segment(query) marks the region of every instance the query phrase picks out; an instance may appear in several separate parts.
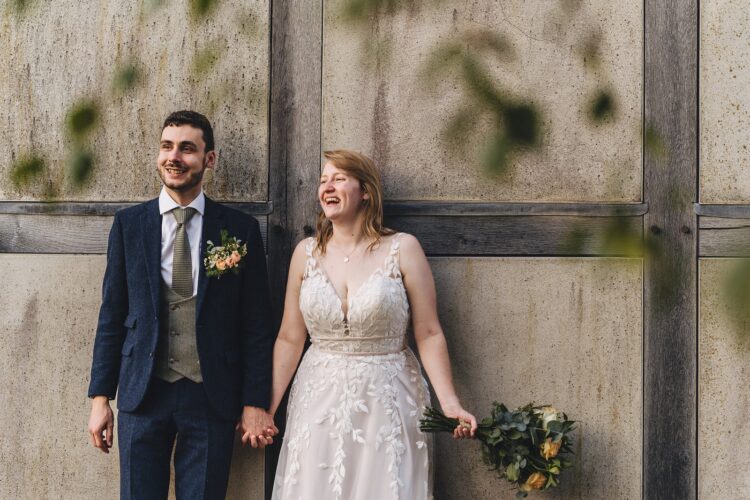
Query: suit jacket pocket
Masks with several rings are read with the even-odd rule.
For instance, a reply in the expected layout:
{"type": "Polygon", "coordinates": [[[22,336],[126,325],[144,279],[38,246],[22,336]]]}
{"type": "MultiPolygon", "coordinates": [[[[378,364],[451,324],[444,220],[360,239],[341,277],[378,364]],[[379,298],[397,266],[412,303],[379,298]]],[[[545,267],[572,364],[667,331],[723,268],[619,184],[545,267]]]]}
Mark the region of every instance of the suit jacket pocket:
{"type": "Polygon", "coordinates": [[[134,342],[130,340],[130,336],[126,341],[123,345],[121,352],[122,356],[131,357],[134,346],[134,342]]]}
{"type": "Polygon", "coordinates": [[[125,327],[130,329],[135,328],[136,324],[137,317],[136,315],[131,313],[132,314],[128,314],[124,322],[125,327]]]}

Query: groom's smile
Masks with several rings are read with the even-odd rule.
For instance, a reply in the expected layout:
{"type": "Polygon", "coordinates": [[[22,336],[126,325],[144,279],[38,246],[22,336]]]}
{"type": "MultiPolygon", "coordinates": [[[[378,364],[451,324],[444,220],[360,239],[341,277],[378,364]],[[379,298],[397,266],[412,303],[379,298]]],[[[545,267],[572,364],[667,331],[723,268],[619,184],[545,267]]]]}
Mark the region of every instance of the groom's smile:
{"type": "Polygon", "coordinates": [[[201,129],[188,125],[168,126],[163,129],[157,163],[158,172],[163,183],[173,196],[178,194],[192,199],[191,194],[197,195],[201,188],[203,176],[206,168],[213,168],[215,156],[213,151],[205,152],[206,146],[201,129]]]}

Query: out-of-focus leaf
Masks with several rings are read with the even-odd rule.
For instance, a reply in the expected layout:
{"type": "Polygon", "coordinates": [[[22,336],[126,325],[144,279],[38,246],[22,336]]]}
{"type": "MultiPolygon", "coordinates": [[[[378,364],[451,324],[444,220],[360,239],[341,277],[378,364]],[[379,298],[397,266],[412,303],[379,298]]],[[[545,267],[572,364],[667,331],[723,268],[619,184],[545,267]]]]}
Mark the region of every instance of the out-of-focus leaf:
{"type": "MultiPolygon", "coordinates": [[[[367,20],[370,16],[383,14],[392,15],[396,14],[400,9],[409,8],[414,8],[416,4],[423,3],[423,0],[412,0],[408,1],[398,0],[346,0],[341,7],[341,12],[344,18],[352,22],[359,22],[367,20]]],[[[436,3],[440,0],[431,0],[436,3]]]]}
{"type": "Polygon", "coordinates": [[[93,101],[86,100],[74,104],[67,114],[66,122],[67,130],[72,137],[76,139],[81,139],[91,131],[97,123],[99,118],[99,109],[97,104],[93,101]]]}
{"type": "Polygon", "coordinates": [[[648,126],[645,131],[645,135],[644,139],[646,153],[661,161],[665,161],[668,157],[668,149],[661,135],[652,126],[648,126]]]}
{"type": "Polygon", "coordinates": [[[83,187],[90,179],[93,172],[94,162],[94,156],[90,151],[84,150],[79,150],[73,152],[68,162],[67,168],[70,181],[75,188],[83,187]]]}
{"type": "Polygon", "coordinates": [[[500,134],[492,139],[487,145],[482,158],[482,164],[487,172],[495,176],[501,176],[506,173],[508,166],[508,158],[510,151],[509,145],[504,135],[500,134]]]}
{"type": "Polygon", "coordinates": [[[601,122],[614,117],[616,112],[616,102],[614,97],[609,90],[600,90],[591,102],[589,110],[589,116],[593,122],[601,122]]]}
{"type": "Polygon", "coordinates": [[[485,104],[497,108],[502,108],[505,101],[504,97],[499,91],[489,74],[479,61],[474,57],[467,54],[462,58],[461,65],[463,76],[467,89],[469,89],[476,99],[485,104]]]}
{"type": "Polygon", "coordinates": [[[192,69],[194,75],[198,77],[203,77],[213,69],[223,55],[223,50],[218,41],[212,41],[205,47],[197,52],[193,58],[192,69]]]}
{"type": "Polygon", "coordinates": [[[740,258],[735,261],[732,266],[723,279],[723,284],[722,295],[731,321],[738,335],[744,337],[740,340],[750,341],[750,335],[747,333],[750,328],[750,258],[740,258]]]}
{"type": "Polygon", "coordinates": [[[44,159],[39,156],[32,154],[21,158],[12,165],[10,172],[10,177],[11,181],[16,188],[26,187],[39,177],[46,169],[46,164],[44,159]]]}
{"type": "Polygon", "coordinates": [[[504,124],[508,138],[511,142],[521,146],[529,147],[534,146],[538,143],[539,135],[539,122],[538,113],[535,107],[530,104],[506,105],[503,110],[503,116],[504,124]]]}
{"type": "Polygon", "coordinates": [[[216,6],[219,3],[218,0],[189,0],[190,10],[191,15],[195,19],[200,19],[206,17],[216,6]]]}
{"type": "Polygon", "coordinates": [[[468,137],[476,130],[478,110],[469,105],[466,105],[455,113],[444,128],[442,132],[443,139],[452,145],[460,152],[464,152],[465,148],[468,144],[468,137]]]}
{"type": "Polygon", "coordinates": [[[137,65],[133,62],[129,62],[118,67],[115,71],[113,79],[113,88],[118,91],[125,92],[135,87],[141,79],[141,73],[137,65]]]}

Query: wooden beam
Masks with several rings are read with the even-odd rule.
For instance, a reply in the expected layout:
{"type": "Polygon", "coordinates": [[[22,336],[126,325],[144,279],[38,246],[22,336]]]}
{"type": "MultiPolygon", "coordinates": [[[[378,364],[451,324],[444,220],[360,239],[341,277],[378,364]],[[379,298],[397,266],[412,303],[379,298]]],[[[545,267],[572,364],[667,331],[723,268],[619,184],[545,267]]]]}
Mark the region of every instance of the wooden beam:
{"type": "MultiPolygon", "coordinates": [[[[292,0],[271,0],[271,71],[269,196],[275,209],[269,216],[269,239],[268,246],[271,299],[277,327],[281,320],[289,262],[294,245],[305,236],[311,234],[317,208],[309,186],[317,186],[321,154],[321,118],[323,5],[321,0],[296,1],[292,0]]],[[[265,498],[270,499],[279,452],[284,439],[280,436],[273,445],[265,449],[265,498]]],[[[276,422],[282,433],[286,416],[284,402],[276,416],[276,422]]]]}
{"type": "MultiPolygon", "coordinates": [[[[28,215],[0,214],[0,253],[57,254],[106,254],[108,236],[113,220],[112,216],[48,215],[28,215]]],[[[267,217],[256,217],[260,223],[262,236],[266,237],[267,217]]]]}
{"type": "Polygon", "coordinates": [[[645,0],[644,119],[646,129],[665,142],[667,153],[663,155],[647,150],[644,156],[644,200],[650,207],[643,221],[654,251],[653,257],[646,259],[644,278],[644,401],[643,498],[691,500],[697,497],[697,225],[693,204],[697,198],[698,22],[698,0],[645,0]]]}
{"type": "Polygon", "coordinates": [[[694,208],[696,215],[704,217],[738,218],[745,218],[750,219],[750,205],[744,204],[703,204],[695,203],[694,208]]]}
{"type": "MultiPolygon", "coordinates": [[[[0,214],[32,215],[36,214],[41,215],[99,216],[113,216],[117,210],[137,205],[142,202],[25,202],[3,201],[0,204],[0,214]]],[[[273,202],[228,202],[218,201],[223,204],[254,216],[269,215],[273,210],[273,202]]]]}
{"type": "Polygon", "coordinates": [[[629,253],[633,247],[638,248],[642,235],[641,217],[618,218],[609,217],[533,216],[505,216],[493,217],[459,216],[430,216],[426,217],[399,216],[386,218],[386,226],[413,234],[417,237],[428,255],[457,256],[485,255],[502,256],[636,256],[629,253]],[[626,242],[635,242],[627,246],[626,242]]]}
{"type": "Polygon", "coordinates": [[[616,204],[602,203],[504,203],[433,201],[384,201],[384,211],[386,215],[400,216],[415,215],[427,216],[432,215],[473,216],[504,216],[527,215],[552,216],[556,215],[600,217],[617,216],[637,216],[644,215],[648,210],[648,205],[644,203],[616,204]]]}

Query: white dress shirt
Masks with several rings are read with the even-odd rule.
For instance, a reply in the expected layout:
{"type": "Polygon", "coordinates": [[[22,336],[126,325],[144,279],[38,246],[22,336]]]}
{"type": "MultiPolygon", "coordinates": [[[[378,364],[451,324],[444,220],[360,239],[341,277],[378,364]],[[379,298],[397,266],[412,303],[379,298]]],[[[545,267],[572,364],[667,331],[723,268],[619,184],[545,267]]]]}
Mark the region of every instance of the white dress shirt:
{"type": "MultiPolygon", "coordinates": [[[[171,287],[174,244],[176,234],[177,224],[173,214],[169,213],[172,209],[182,206],[171,198],[163,186],[159,196],[159,209],[162,216],[161,247],[161,275],[165,282],[171,287]]],[[[197,295],[199,271],[201,267],[200,258],[200,248],[202,236],[202,221],[205,208],[205,196],[202,189],[200,193],[186,208],[191,207],[196,210],[186,225],[186,230],[191,252],[193,295],[197,295]]]]}

